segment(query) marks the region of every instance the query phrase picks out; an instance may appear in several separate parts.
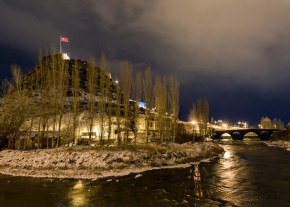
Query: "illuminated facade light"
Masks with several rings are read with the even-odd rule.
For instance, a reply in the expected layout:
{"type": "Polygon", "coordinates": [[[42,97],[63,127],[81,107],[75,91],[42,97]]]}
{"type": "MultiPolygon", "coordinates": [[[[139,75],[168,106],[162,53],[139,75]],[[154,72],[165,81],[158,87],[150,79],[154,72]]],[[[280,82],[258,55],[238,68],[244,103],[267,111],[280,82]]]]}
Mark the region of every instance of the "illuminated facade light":
{"type": "Polygon", "coordinates": [[[196,125],[197,124],[196,120],[193,120],[190,122],[194,125],[196,125]]]}
{"type": "Polygon", "coordinates": [[[70,60],[70,59],[67,53],[62,53],[61,55],[63,60],[70,60]]]}

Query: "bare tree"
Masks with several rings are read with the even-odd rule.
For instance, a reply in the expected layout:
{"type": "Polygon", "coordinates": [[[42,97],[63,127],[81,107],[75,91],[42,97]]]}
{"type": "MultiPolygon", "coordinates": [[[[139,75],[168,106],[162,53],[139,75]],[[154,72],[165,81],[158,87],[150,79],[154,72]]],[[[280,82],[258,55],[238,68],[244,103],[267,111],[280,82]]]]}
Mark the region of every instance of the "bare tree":
{"type": "Polygon", "coordinates": [[[276,118],[274,118],[272,122],[272,125],[275,129],[278,128],[278,119],[276,118]]]}
{"type": "Polygon", "coordinates": [[[80,88],[80,83],[79,70],[79,66],[77,61],[75,61],[74,66],[74,68],[72,68],[72,93],[73,97],[72,101],[73,109],[73,123],[72,136],[74,140],[74,143],[77,144],[77,141],[76,130],[78,126],[79,120],[79,108],[80,102],[79,98],[80,88]]]}
{"type": "Polygon", "coordinates": [[[190,121],[195,121],[196,123],[199,127],[199,131],[200,135],[206,135],[207,133],[207,125],[209,118],[209,105],[207,99],[205,99],[199,98],[196,103],[194,103],[190,112],[188,119],[190,121]]]}
{"type": "MultiPolygon", "coordinates": [[[[52,128],[53,137],[52,142],[52,147],[56,146],[54,141],[56,134],[55,136],[57,125],[56,127],[58,112],[58,76],[59,74],[57,73],[58,67],[58,59],[56,55],[52,55],[51,58],[49,66],[49,68],[47,68],[49,74],[48,75],[48,80],[51,82],[47,83],[50,85],[49,90],[47,92],[50,98],[51,104],[50,112],[52,116],[52,128]]],[[[54,49],[52,49],[52,54],[55,54],[54,49]]]]}
{"type": "Polygon", "coordinates": [[[277,126],[279,127],[277,128],[283,130],[284,128],[284,123],[279,117],[278,124],[277,126]]]}
{"type": "Polygon", "coordinates": [[[101,66],[100,64],[101,69],[99,75],[99,98],[98,105],[99,119],[100,125],[99,123],[100,133],[100,144],[103,145],[103,139],[105,128],[105,118],[106,112],[107,94],[107,83],[106,78],[107,80],[107,74],[108,66],[105,54],[103,53],[102,52],[101,59],[101,66]]]}
{"type": "Polygon", "coordinates": [[[107,134],[108,144],[110,143],[112,127],[112,119],[113,107],[112,109],[113,101],[113,89],[112,82],[110,78],[107,78],[106,80],[107,92],[106,96],[107,96],[107,126],[107,134]]]}
{"type": "Polygon", "coordinates": [[[67,96],[68,86],[69,85],[68,66],[63,59],[59,56],[58,65],[59,70],[58,81],[58,115],[59,113],[58,127],[57,146],[61,145],[60,144],[61,131],[63,116],[65,112],[65,108],[67,96]]]}
{"type": "MultiPolygon", "coordinates": [[[[39,104],[38,112],[39,118],[38,134],[40,135],[40,139],[44,140],[45,136],[45,133],[48,129],[49,117],[50,119],[51,113],[52,104],[51,99],[51,78],[52,78],[50,74],[50,60],[48,56],[46,56],[41,60],[38,68],[36,72],[37,72],[37,82],[39,82],[38,86],[39,104]]],[[[49,145],[49,138],[50,137],[46,136],[46,146],[48,149],[49,145]]]]}
{"type": "Polygon", "coordinates": [[[179,110],[179,84],[178,80],[172,77],[171,76],[168,80],[169,90],[169,96],[170,112],[172,115],[172,119],[173,121],[172,126],[173,142],[174,142],[176,137],[177,131],[177,122],[179,110]]]}
{"type": "Polygon", "coordinates": [[[155,95],[155,104],[157,112],[157,122],[158,126],[159,136],[161,142],[165,141],[164,132],[165,132],[166,122],[166,116],[165,118],[166,112],[167,102],[166,83],[164,78],[162,79],[158,74],[155,78],[155,89],[154,87],[155,95]]]}
{"type": "Polygon", "coordinates": [[[263,127],[263,122],[265,118],[263,115],[260,120],[260,127],[263,127]]]}
{"type": "Polygon", "coordinates": [[[198,120],[197,119],[197,107],[195,103],[194,102],[191,108],[188,116],[188,121],[190,122],[198,120]]]}
{"type": "Polygon", "coordinates": [[[89,143],[93,142],[92,141],[93,124],[94,122],[96,111],[95,107],[96,103],[96,72],[95,65],[93,60],[92,59],[88,65],[88,74],[87,72],[88,78],[87,76],[88,82],[89,101],[88,113],[89,115],[89,143]]]}
{"type": "Polygon", "coordinates": [[[201,135],[205,135],[207,132],[207,125],[209,114],[209,107],[207,99],[205,99],[199,98],[197,101],[197,121],[199,126],[200,132],[201,135]]]}
{"type": "Polygon", "coordinates": [[[125,136],[124,143],[127,144],[129,135],[130,123],[131,125],[129,118],[130,102],[129,100],[131,95],[132,79],[132,66],[127,59],[126,61],[122,61],[120,65],[121,68],[120,73],[121,71],[120,77],[124,95],[124,111],[125,129],[125,136]]]}
{"type": "Polygon", "coordinates": [[[2,90],[4,88],[3,95],[1,102],[0,125],[0,148],[7,147],[11,148],[15,148],[16,138],[17,138],[27,132],[30,128],[23,128],[23,125],[27,118],[29,114],[28,115],[29,110],[28,109],[30,105],[30,100],[29,98],[23,89],[22,83],[23,77],[20,68],[16,66],[12,66],[11,70],[13,78],[12,82],[6,81],[3,82],[2,90]]]}
{"type": "Polygon", "coordinates": [[[139,71],[137,71],[135,75],[134,87],[133,88],[134,96],[135,100],[134,113],[134,131],[133,129],[134,135],[134,142],[136,145],[137,136],[139,128],[139,124],[138,121],[140,110],[139,105],[141,100],[142,92],[142,83],[141,72],[139,71]]]}
{"type": "Polygon", "coordinates": [[[209,113],[209,104],[207,99],[203,99],[203,107],[202,109],[203,117],[202,119],[203,121],[204,135],[207,135],[208,133],[208,129],[209,113]]]}
{"type": "Polygon", "coordinates": [[[144,74],[143,85],[143,92],[144,98],[146,105],[145,117],[146,139],[146,143],[148,143],[149,139],[149,130],[150,114],[150,110],[153,106],[153,83],[151,70],[148,66],[145,70],[144,74]]]}
{"type": "Polygon", "coordinates": [[[121,109],[123,104],[122,101],[122,96],[120,88],[118,83],[117,81],[115,86],[116,88],[116,100],[115,107],[114,111],[115,109],[116,123],[116,127],[115,134],[117,137],[117,144],[120,145],[121,143],[121,109]]]}
{"type": "MultiPolygon", "coordinates": [[[[27,87],[28,91],[30,91],[31,100],[29,110],[29,116],[28,118],[30,119],[29,136],[27,137],[32,138],[32,134],[33,128],[35,123],[34,123],[37,109],[38,105],[37,100],[32,100],[34,99],[36,86],[37,79],[35,75],[36,74],[31,74],[27,84],[28,84],[27,87]]],[[[33,146],[29,146],[32,147],[39,147],[39,140],[38,138],[38,143],[33,146]]]]}

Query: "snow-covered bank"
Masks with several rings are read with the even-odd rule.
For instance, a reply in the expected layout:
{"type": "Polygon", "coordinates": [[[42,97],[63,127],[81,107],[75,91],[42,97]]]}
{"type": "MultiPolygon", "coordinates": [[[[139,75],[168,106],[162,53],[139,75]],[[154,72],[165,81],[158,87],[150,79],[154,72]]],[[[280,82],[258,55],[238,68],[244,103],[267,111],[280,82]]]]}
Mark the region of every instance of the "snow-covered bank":
{"type": "Polygon", "coordinates": [[[218,144],[211,142],[205,142],[203,143],[188,143],[180,145],[174,144],[162,147],[158,146],[118,147],[99,148],[79,147],[68,148],[46,149],[29,151],[17,150],[6,150],[0,151],[0,173],[17,176],[45,177],[58,178],[72,178],[95,179],[113,176],[117,176],[126,175],[132,173],[137,173],[148,170],[167,167],[188,167],[190,163],[199,161],[202,159],[210,158],[218,155],[224,151],[218,144]]]}
{"type": "Polygon", "coordinates": [[[284,148],[289,151],[290,151],[290,141],[284,141],[281,140],[277,141],[265,142],[268,146],[273,147],[279,147],[284,148]]]}

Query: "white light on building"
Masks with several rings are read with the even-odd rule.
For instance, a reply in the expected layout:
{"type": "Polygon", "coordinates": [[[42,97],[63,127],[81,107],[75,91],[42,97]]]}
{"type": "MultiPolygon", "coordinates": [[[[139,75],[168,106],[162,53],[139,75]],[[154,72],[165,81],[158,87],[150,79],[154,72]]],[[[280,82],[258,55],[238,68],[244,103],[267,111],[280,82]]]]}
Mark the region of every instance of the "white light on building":
{"type": "Polygon", "coordinates": [[[62,53],[61,56],[62,54],[62,59],[65,60],[69,60],[70,59],[67,53],[62,53]]]}

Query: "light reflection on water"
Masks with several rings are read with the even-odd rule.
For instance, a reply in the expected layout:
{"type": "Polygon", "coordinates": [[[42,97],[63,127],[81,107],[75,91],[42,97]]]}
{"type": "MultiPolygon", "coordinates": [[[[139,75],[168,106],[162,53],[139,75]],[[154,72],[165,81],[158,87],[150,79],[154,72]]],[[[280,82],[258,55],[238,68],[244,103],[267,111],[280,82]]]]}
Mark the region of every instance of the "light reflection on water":
{"type": "Polygon", "coordinates": [[[27,206],[31,207],[36,206],[56,206],[60,207],[69,206],[93,206],[116,207],[127,206],[125,207],[172,206],[182,206],[186,207],[205,206],[280,206],[290,206],[290,198],[288,197],[290,186],[290,170],[289,151],[275,148],[270,148],[260,142],[246,141],[227,141],[223,145],[225,149],[225,153],[219,158],[215,158],[209,162],[200,163],[184,169],[168,169],[154,170],[145,172],[140,176],[132,175],[95,181],[66,179],[62,180],[58,179],[48,179],[22,178],[6,176],[0,176],[0,206],[27,206]]]}
{"type": "Polygon", "coordinates": [[[71,201],[71,204],[74,206],[81,206],[85,205],[88,201],[86,193],[87,190],[84,185],[82,180],[78,180],[74,186],[73,186],[71,190],[68,194],[71,201]]]}
{"type": "Polygon", "coordinates": [[[244,161],[238,158],[235,154],[235,149],[230,145],[224,146],[225,152],[223,156],[215,166],[214,170],[217,177],[215,182],[218,187],[216,193],[211,197],[217,197],[227,202],[232,205],[243,206],[242,192],[246,189],[253,189],[250,183],[248,183],[246,178],[248,177],[249,169],[244,166],[244,161]]]}
{"type": "Polygon", "coordinates": [[[193,181],[195,185],[195,190],[194,195],[197,197],[203,197],[203,194],[201,182],[201,176],[199,168],[199,165],[194,165],[193,176],[194,180],[193,178],[193,181]]]}

